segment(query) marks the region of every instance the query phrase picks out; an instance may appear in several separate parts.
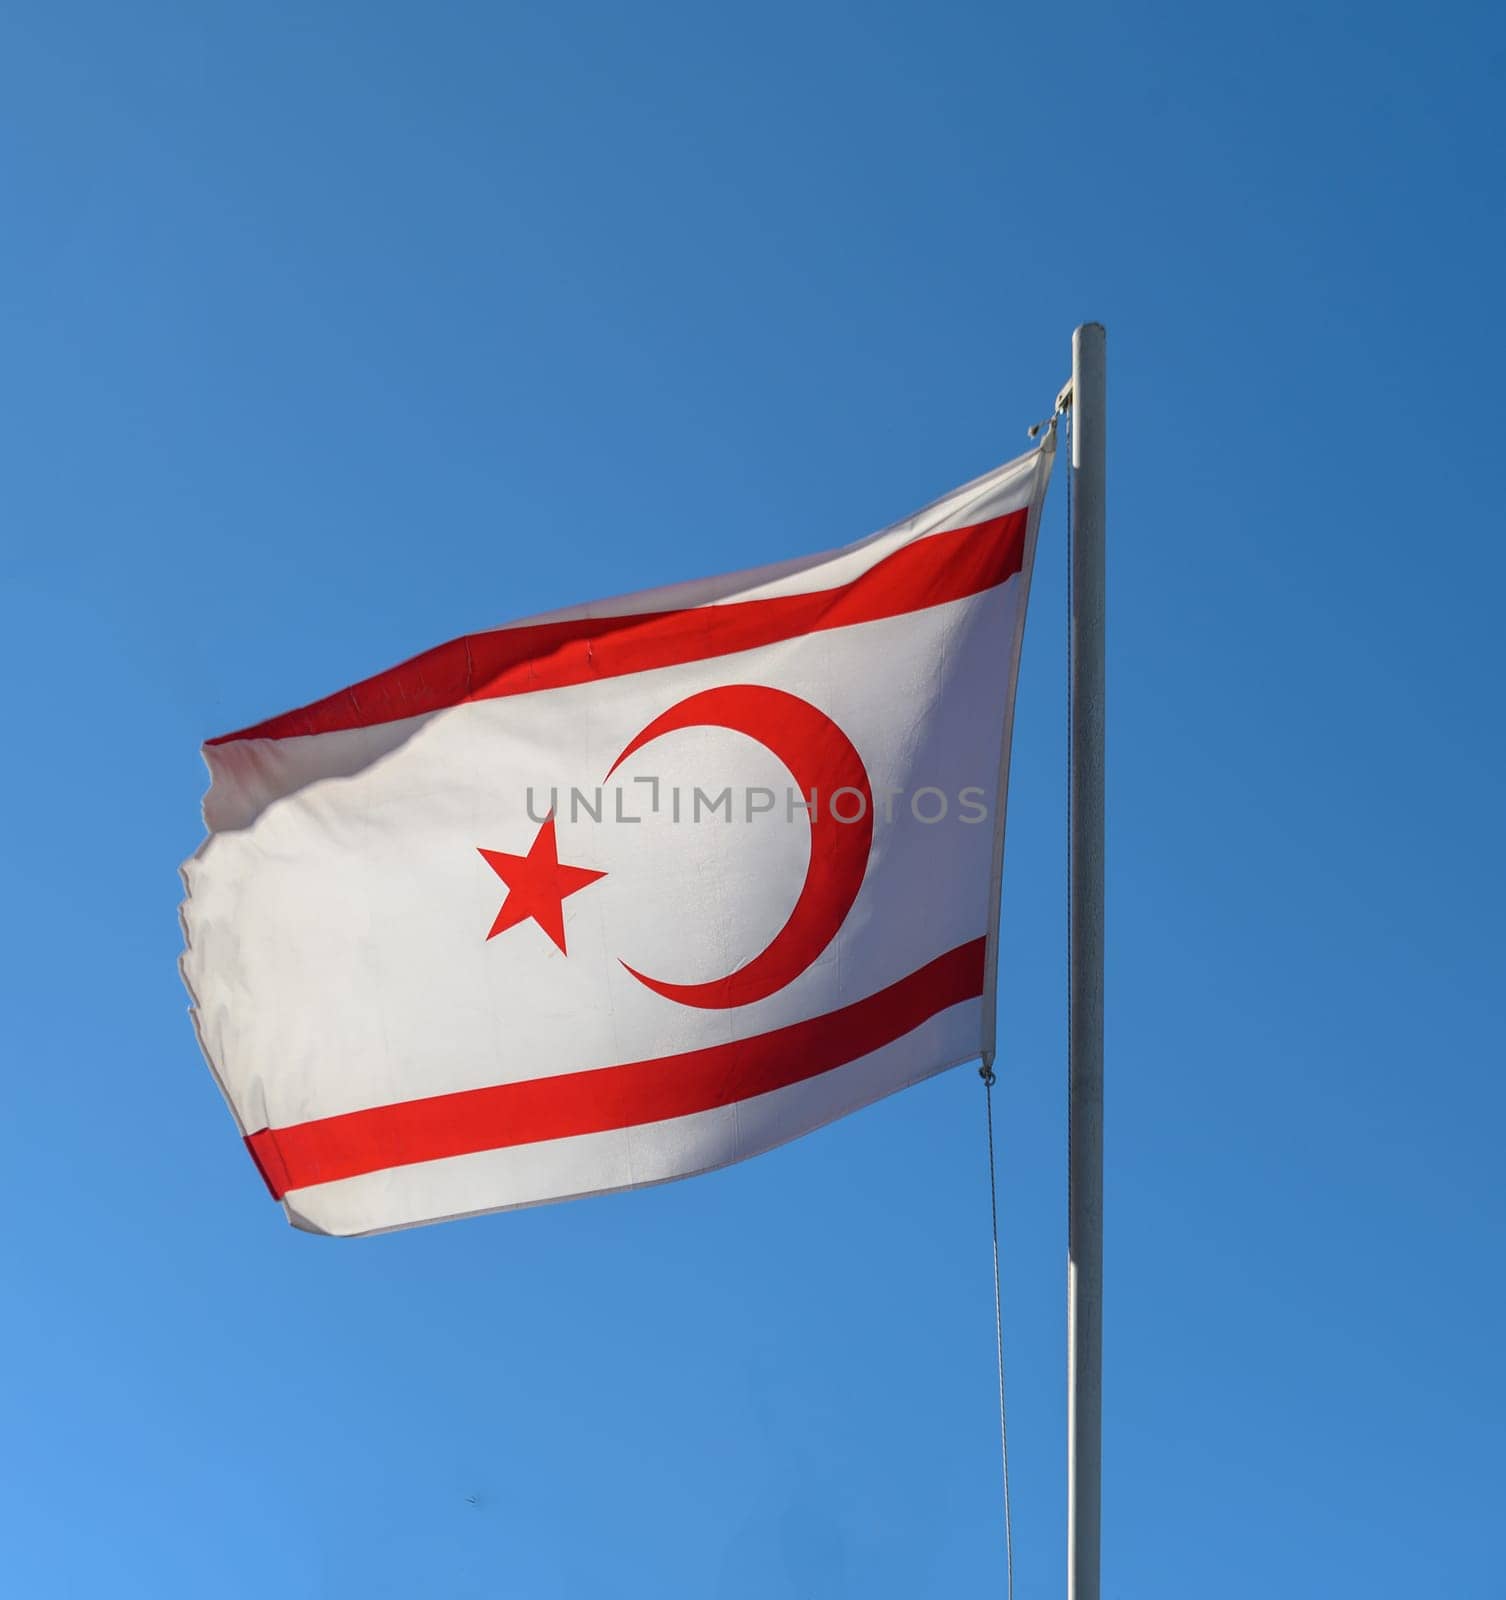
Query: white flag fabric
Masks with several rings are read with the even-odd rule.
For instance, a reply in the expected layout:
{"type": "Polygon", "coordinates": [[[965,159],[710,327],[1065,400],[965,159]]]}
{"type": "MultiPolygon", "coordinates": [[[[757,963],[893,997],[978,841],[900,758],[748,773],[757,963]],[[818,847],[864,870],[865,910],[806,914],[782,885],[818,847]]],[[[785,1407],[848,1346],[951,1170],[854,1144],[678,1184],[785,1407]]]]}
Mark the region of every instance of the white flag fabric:
{"type": "Polygon", "coordinates": [[[688,1177],[760,1153],[993,1047],[996,931],[1013,699],[1039,512],[1053,461],[1046,446],[983,476],[887,531],[832,553],[560,612],[458,639],[309,706],[207,743],[206,840],[183,869],[184,975],[199,1041],[264,1181],[298,1228],[341,1236],[688,1177]]]}

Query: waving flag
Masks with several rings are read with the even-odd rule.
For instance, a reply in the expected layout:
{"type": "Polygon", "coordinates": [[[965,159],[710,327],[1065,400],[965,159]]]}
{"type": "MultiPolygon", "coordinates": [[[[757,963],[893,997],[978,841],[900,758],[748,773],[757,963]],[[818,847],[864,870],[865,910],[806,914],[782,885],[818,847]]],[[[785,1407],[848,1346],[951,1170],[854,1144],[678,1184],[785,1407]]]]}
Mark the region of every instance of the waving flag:
{"type": "Polygon", "coordinates": [[[297,1227],[344,1236],[658,1182],[709,1170],[763,1151],[993,1047],[995,943],[1013,698],[1037,521],[1053,458],[1047,446],[995,470],[881,534],[833,553],[569,610],[458,639],[309,706],[208,742],[207,839],[185,867],[183,972],[199,1040],[264,1181],[297,1227]]]}

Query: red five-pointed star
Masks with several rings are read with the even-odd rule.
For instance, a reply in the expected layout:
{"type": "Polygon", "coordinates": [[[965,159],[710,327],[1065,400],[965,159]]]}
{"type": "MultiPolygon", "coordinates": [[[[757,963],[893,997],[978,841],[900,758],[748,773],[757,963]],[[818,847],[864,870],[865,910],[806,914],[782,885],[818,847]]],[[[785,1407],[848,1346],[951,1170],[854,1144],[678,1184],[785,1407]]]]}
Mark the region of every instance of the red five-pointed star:
{"type": "Polygon", "coordinates": [[[558,861],[554,821],[552,816],[543,823],[526,857],[481,848],[479,852],[508,888],[508,894],[487,936],[488,940],[507,929],[532,917],[562,952],[566,953],[562,900],[606,875],[602,872],[562,864],[558,861]]]}

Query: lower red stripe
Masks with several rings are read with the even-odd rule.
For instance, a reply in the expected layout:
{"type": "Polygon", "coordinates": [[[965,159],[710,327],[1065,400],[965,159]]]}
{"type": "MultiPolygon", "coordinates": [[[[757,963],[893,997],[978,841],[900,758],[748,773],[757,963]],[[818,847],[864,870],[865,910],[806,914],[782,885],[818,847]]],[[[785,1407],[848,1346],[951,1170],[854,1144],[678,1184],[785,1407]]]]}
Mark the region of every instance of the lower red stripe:
{"type": "Polygon", "coordinates": [[[983,993],[986,940],[980,938],[956,948],[886,988],[842,1009],[758,1036],[672,1056],[431,1097],[334,1116],[250,1135],[245,1142],[275,1199],[286,1192],[398,1166],[665,1120],[705,1111],[800,1082],[847,1064],[905,1035],[945,1009],[983,993]]]}

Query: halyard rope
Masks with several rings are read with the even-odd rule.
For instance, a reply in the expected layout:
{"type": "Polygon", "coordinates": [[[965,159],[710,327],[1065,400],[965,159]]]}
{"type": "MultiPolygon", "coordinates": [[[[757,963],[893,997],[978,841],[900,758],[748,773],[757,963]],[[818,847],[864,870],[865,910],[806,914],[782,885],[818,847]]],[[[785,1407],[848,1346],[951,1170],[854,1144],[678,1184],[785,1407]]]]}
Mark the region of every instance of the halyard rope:
{"type": "Polygon", "coordinates": [[[1014,1588],[1011,1499],[1010,1493],[1005,1392],[1005,1373],[1002,1326],[1002,1308],[995,1152],[992,1110],[992,1088],[996,1078],[991,1066],[986,1064],[979,1069],[985,1088],[993,1262],[997,1370],[1006,1555],[1006,1600],[1013,1600],[1014,1588]]]}
{"type": "MultiPolygon", "coordinates": [[[[991,1054],[980,1064],[979,1075],[984,1084],[988,1155],[999,1416],[1006,1561],[1006,1598],[1014,1600],[1014,1576],[1011,1499],[1009,1474],[1006,1396],[995,1145],[992,1109],[992,1089],[996,1080],[991,1054]]],[[[1054,430],[1059,419],[1065,419],[1064,443],[1067,460],[1066,482],[1068,647],[1070,660],[1071,617],[1072,475],[1071,465],[1072,411],[1064,392],[1050,421],[1030,429],[1032,439],[1047,425],[1054,430]]],[[[1067,755],[1069,808],[1071,789],[1071,689],[1069,673],[1067,755]]],[[[1070,960],[1071,898],[1069,884],[1068,907],[1068,944],[1070,960]]],[[[1068,817],[1068,850],[1070,863],[1071,821],[1068,817]]],[[[1070,1122],[1069,1118],[1069,1178],[1070,1182],[1070,1122]]]]}

